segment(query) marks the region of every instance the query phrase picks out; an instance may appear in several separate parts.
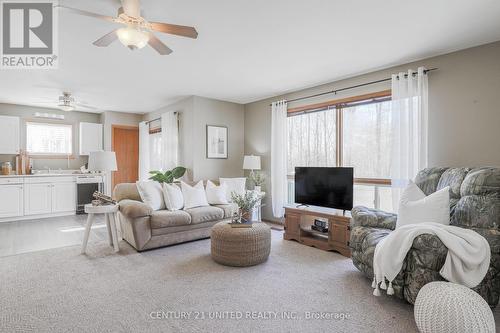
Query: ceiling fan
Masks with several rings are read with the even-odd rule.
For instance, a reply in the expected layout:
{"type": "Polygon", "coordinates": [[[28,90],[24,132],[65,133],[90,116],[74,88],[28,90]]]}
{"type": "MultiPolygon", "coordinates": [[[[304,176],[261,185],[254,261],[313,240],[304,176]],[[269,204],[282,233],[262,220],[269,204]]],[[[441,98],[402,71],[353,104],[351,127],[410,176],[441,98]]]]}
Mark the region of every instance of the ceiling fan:
{"type": "Polygon", "coordinates": [[[77,102],[70,92],[63,92],[59,97],[57,102],[42,102],[39,104],[48,104],[52,106],[56,103],[57,103],[57,108],[58,108],[63,111],[67,111],[67,112],[75,110],[76,108],[83,109],[91,110],[94,111],[99,109],[81,102],[77,102]]]}
{"type": "Polygon", "coordinates": [[[192,27],[156,22],[149,22],[141,16],[140,4],[140,0],[121,0],[121,7],[119,8],[117,17],[113,17],[64,6],[58,6],[77,14],[100,19],[124,25],[126,26],[114,30],[92,43],[99,47],[106,47],[118,39],[124,45],[133,50],[143,48],[148,44],[160,54],[165,55],[172,53],[172,50],[168,47],[153,34],[154,31],[196,39],[198,35],[196,29],[192,27]]]}

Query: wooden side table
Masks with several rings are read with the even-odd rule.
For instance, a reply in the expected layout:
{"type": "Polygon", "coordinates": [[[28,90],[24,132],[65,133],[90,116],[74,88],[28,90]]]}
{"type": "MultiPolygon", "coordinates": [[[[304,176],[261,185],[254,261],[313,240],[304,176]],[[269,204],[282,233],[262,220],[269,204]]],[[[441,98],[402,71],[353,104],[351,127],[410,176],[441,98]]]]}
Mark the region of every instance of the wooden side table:
{"type": "Polygon", "coordinates": [[[81,253],[84,254],[85,253],[92,225],[94,221],[94,214],[105,214],[105,219],[107,227],[108,232],[109,244],[114,247],[114,251],[117,252],[119,251],[118,243],[117,220],[115,217],[118,211],[119,207],[118,205],[108,205],[94,206],[91,204],[86,204],[84,208],[86,213],[88,214],[87,222],[85,230],[81,253]]]}

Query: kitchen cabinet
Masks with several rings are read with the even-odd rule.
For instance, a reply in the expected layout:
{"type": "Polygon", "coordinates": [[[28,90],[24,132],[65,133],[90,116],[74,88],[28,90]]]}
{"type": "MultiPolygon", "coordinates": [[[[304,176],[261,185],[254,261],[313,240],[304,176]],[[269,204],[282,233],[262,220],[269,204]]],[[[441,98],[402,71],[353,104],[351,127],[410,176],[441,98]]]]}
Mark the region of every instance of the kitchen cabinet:
{"type": "Polygon", "coordinates": [[[9,154],[14,155],[19,153],[20,145],[20,118],[11,116],[0,116],[0,154],[9,154]]]}
{"type": "Polygon", "coordinates": [[[57,213],[72,212],[76,210],[76,182],[74,177],[69,176],[65,177],[35,177],[25,179],[25,188],[24,203],[25,207],[24,211],[24,215],[33,215],[57,213]]]}
{"type": "Polygon", "coordinates": [[[0,218],[11,217],[17,217],[23,215],[23,200],[24,202],[23,193],[23,184],[0,184],[0,218]]]}
{"type": "Polygon", "coordinates": [[[79,130],[79,151],[80,155],[89,155],[90,152],[95,151],[103,151],[103,128],[102,124],[81,122],[79,130]]]}
{"type": "Polygon", "coordinates": [[[52,184],[52,193],[51,191],[52,199],[51,197],[52,205],[52,213],[58,213],[65,212],[74,211],[76,206],[76,182],[61,182],[52,184]]]}
{"type": "Polygon", "coordinates": [[[25,206],[24,213],[25,215],[29,215],[48,214],[52,212],[52,188],[53,184],[49,183],[36,183],[34,184],[25,184],[24,189],[24,202],[25,206]]]}
{"type": "Polygon", "coordinates": [[[60,175],[58,176],[32,176],[10,177],[0,177],[0,222],[5,222],[22,219],[33,219],[53,216],[70,215],[76,213],[76,194],[77,190],[76,177],[72,175],[60,175]]]}

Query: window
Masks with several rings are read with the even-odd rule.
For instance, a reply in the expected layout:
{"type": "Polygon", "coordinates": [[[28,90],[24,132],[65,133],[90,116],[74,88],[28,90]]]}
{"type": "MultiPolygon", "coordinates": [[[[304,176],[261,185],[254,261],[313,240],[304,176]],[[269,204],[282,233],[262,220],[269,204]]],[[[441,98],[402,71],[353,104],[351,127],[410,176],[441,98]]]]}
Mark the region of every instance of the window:
{"type": "Polygon", "coordinates": [[[72,125],[62,124],[40,123],[28,122],[26,125],[26,148],[29,153],[35,155],[72,155],[72,125]]]}
{"type": "Polygon", "coordinates": [[[371,94],[345,100],[302,108],[297,113],[292,109],[288,118],[288,148],[289,202],[293,202],[294,192],[294,167],[299,166],[316,166],[321,167],[350,166],[354,167],[355,184],[354,189],[354,205],[360,205],[392,211],[392,205],[390,183],[391,131],[391,114],[390,91],[371,94]]]}

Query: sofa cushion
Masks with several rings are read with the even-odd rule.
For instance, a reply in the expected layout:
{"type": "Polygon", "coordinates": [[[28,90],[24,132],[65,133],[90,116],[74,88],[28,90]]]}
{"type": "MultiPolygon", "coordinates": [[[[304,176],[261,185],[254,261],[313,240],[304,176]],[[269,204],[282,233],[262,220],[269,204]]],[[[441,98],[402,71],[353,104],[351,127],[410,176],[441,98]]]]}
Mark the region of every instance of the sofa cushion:
{"type": "Polygon", "coordinates": [[[153,229],[169,227],[187,225],[191,223],[191,218],[190,214],[186,213],[187,212],[181,210],[177,211],[160,210],[158,211],[154,211],[151,215],[151,228],[153,229]]]}
{"type": "Polygon", "coordinates": [[[203,207],[197,207],[184,210],[191,216],[191,223],[194,224],[207,222],[222,219],[224,215],[224,210],[220,208],[212,206],[207,206],[203,207]]]}
{"type": "Polygon", "coordinates": [[[219,205],[213,205],[216,207],[221,208],[224,212],[224,217],[222,218],[230,218],[238,211],[238,207],[236,204],[232,203],[231,204],[219,205]]]}
{"type": "Polygon", "coordinates": [[[219,222],[218,220],[204,223],[195,224],[191,224],[180,226],[171,227],[156,229],[152,229],[151,232],[152,236],[159,236],[163,235],[172,234],[200,229],[204,229],[207,228],[209,229],[219,222]]]}
{"type": "Polygon", "coordinates": [[[450,168],[445,171],[441,176],[437,186],[436,191],[442,189],[449,185],[450,189],[450,199],[460,199],[460,191],[462,183],[464,179],[470,170],[469,168],[450,168]]]}
{"type": "Polygon", "coordinates": [[[442,175],[446,170],[448,168],[442,168],[436,167],[434,168],[427,168],[419,171],[414,181],[419,188],[427,195],[428,195],[436,191],[437,187],[442,175]]]}

